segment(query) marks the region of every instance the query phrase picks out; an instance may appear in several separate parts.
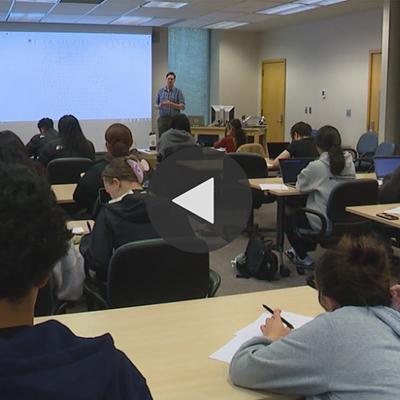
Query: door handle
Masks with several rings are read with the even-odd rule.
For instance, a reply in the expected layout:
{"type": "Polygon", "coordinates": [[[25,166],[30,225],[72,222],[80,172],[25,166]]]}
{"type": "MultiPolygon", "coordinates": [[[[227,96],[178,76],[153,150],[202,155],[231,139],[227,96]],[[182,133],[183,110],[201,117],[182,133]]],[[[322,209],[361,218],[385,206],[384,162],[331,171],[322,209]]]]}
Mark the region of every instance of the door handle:
{"type": "Polygon", "coordinates": [[[275,121],[278,123],[280,123],[280,125],[283,125],[283,115],[281,115],[280,118],[280,120],[275,121]]]}

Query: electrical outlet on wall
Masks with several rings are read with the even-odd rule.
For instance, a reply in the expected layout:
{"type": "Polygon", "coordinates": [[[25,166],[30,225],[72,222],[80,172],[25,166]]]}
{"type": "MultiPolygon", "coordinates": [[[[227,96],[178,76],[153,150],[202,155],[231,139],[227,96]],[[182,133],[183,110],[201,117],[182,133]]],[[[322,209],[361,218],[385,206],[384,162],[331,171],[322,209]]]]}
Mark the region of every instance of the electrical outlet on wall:
{"type": "Polygon", "coordinates": [[[308,113],[311,114],[312,112],[312,108],[310,105],[308,108],[308,113]]]}
{"type": "Polygon", "coordinates": [[[325,100],[326,98],[326,94],[327,96],[326,90],[322,90],[321,95],[322,99],[325,100]]]}
{"type": "Polygon", "coordinates": [[[305,106],[305,114],[309,113],[308,112],[308,108],[309,107],[305,106]]]}
{"type": "Polygon", "coordinates": [[[351,117],[351,109],[346,109],[346,117],[351,117]]]}

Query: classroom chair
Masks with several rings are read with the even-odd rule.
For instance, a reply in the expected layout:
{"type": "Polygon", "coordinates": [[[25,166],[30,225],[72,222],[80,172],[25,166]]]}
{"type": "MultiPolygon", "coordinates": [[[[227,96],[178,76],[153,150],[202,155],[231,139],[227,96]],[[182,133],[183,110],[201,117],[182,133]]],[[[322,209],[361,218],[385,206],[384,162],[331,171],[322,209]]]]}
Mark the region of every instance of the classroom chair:
{"type": "Polygon", "coordinates": [[[47,167],[47,176],[50,184],[67,184],[78,183],[80,179],[82,173],[84,173],[92,166],[93,162],[91,159],[78,157],[69,157],[67,158],[60,158],[50,161],[47,167]]]}
{"type": "Polygon", "coordinates": [[[357,154],[357,158],[354,160],[357,172],[363,172],[368,171],[371,165],[372,159],[377,149],[378,145],[378,134],[374,132],[367,132],[362,134],[359,139],[356,146],[357,154]]]}
{"type": "MultiPolygon", "coordinates": [[[[88,305],[90,309],[95,303],[100,308],[114,308],[152,304],[209,297],[214,296],[221,281],[218,273],[209,269],[209,254],[206,248],[204,253],[196,253],[183,251],[169,244],[164,239],[152,239],[143,241],[128,243],[118,248],[113,255],[109,263],[108,278],[103,291],[95,285],[93,281],[88,281],[85,285],[85,291],[88,298],[88,305]]],[[[194,240],[199,243],[199,239],[191,238],[176,239],[183,245],[193,244],[194,240]]]]}
{"type": "MultiPolygon", "coordinates": [[[[371,229],[372,221],[346,211],[346,207],[377,204],[378,200],[378,182],[374,179],[355,179],[353,180],[345,181],[334,187],[329,197],[327,207],[327,216],[332,225],[332,230],[328,232],[328,222],[324,215],[315,210],[304,208],[300,208],[296,210],[293,216],[295,229],[298,236],[302,237],[310,246],[318,244],[325,248],[330,247],[338,242],[341,236],[345,234],[359,234],[368,232],[371,229]],[[319,219],[321,223],[321,229],[317,231],[309,229],[299,228],[297,221],[301,220],[304,215],[313,215],[319,219]]],[[[305,273],[301,268],[298,270],[299,274],[305,273]]]]}
{"type": "Polygon", "coordinates": [[[237,153],[248,153],[257,154],[263,157],[264,158],[266,158],[266,154],[264,149],[262,145],[259,143],[249,143],[241,145],[237,150],[237,153]]]}
{"type": "Polygon", "coordinates": [[[64,314],[67,307],[69,303],[64,301],[59,301],[56,297],[55,293],[54,282],[51,273],[50,275],[47,284],[43,287],[39,289],[35,305],[34,315],[35,317],[46,316],[51,315],[64,314]]]}

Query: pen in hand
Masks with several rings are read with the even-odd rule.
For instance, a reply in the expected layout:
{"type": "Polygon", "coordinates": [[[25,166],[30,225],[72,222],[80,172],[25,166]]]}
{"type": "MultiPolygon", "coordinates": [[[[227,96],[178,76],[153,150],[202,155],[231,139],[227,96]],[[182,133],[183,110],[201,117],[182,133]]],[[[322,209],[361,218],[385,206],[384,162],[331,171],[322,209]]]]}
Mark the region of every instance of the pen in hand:
{"type": "Polygon", "coordinates": [[[87,226],[89,234],[90,232],[91,234],[92,228],[90,224],[89,221],[86,221],[87,226]]]}
{"type": "MultiPolygon", "coordinates": [[[[281,318],[282,322],[290,329],[294,329],[294,326],[292,324],[282,317],[281,318]]],[[[273,315],[274,311],[274,310],[267,306],[268,305],[263,304],[262,306],[273,315]]]]}

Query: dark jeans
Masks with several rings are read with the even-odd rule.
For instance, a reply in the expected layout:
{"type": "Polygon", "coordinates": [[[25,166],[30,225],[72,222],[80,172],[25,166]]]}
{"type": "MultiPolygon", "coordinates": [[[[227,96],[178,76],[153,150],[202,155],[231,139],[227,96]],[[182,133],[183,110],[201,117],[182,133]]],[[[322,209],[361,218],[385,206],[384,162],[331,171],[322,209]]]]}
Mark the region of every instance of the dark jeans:
{"type": "Polygon", "coordinates": [[[285,224],[286,235],[288,240],[290,244],[296,252],[298,256],[302,259],[308,255],[307,252],[315,250],[316,244],[302,238],[297,235],[295,228],[303,228],[308,230],[312,229],[307,218],[305,214],[300,214],[301,216],[296,220],[297,224],[295,225],[292,214],[293,214],[294,210],[292,210],[293,212],[286,215],[285,224]]]}
{"type": "Polygon", "coordinates": [[[157,123],[158,125],[158,130],[159,136],[160,138],[163,133],[171,128],[172,121],[172,117],[168,116],[160,116],[158,119],[157,123]]]}

